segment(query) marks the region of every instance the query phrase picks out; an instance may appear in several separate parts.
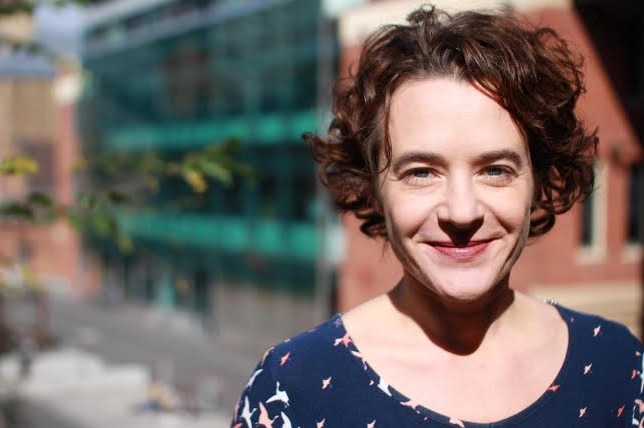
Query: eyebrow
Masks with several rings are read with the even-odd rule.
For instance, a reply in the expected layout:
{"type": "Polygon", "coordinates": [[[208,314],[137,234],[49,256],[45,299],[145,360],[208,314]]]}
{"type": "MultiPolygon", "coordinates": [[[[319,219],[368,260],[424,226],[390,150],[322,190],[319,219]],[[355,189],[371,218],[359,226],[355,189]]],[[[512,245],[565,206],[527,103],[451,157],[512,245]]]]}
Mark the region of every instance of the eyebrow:
{"type": "Polygon", "coordinates": [[[395,174],[399,174],[402,168],[407,164],[414,162],[425,163],[429,163],[437,165],[442,166],[446,165],[446,159],[440,155],[434,153],[421,151],[412,151],[410,152],[406,152],[392,162],[392,169],[395,174]]]}
{"type": "MultiPolygon", "coordinates": [[[[434,153],[421,151],[411,151],[403,154],[392,162],[392,169],[395,174],[399,174],[404,166],[410,163],[415,162],[445,166],[447,163],[446,159],[442,156],[434,153]]],[[[519,154],[516,151],[505,149],[482,153],[477,157],[475,163],[481,165],[492,163],[501,160],[507,160],[515,164],[518,168],[522,167],[524,162],[519,154]]]]}
{"type": "Polygon", "coordinates": [[[521,168],[523,165],[523,161],[521,156],[516,151],[505,149],[487,152],[480,155],[477,160],[477,163],[482,164],[487,164],[495,162],[501,160],[507,160],[515,164],[516,167],[521,168]]]}

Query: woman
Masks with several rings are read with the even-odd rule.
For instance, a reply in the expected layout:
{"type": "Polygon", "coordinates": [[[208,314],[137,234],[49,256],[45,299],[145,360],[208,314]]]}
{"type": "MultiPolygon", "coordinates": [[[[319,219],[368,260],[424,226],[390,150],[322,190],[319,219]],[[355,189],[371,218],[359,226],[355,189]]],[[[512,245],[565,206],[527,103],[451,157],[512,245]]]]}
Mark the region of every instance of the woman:
{"type": "Polygon", "coordinates": [[[510,272],[528,239],[548,232],[557,217],[592,190],[596,135],[586,130],[573,111],[583,88],[580,61],[574,58],[561,38],[551,30],[533,28],[510,13],[493,14],[470,12],[449,16],[434,9],[412,12],[405,26],[386,26],[371,37],[364,47],[355,77],[336,91],[333,120],[326,139],[305,136],[321,166],[321,177],[341,210],[352,212],[363,221],[361,229],[366,235],[386,238],[403,266],[404,275],[392,291],[268,350],[242,393],[232,427],[413,427],[417,426],[502,427],[623,427],[642,424],[642,345],[622,325],[531,298],[510,288],[510,272]]]}

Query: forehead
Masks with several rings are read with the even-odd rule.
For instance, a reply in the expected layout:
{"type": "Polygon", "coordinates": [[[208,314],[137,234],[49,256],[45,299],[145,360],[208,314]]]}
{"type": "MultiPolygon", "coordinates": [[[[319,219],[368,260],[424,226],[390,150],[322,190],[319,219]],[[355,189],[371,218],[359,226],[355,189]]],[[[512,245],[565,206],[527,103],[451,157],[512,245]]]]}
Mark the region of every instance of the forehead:
{"type": "Polygon", "coordinates": [[[389,135],[391,143],[391,153],[393,158],[407,151],[428,151],[446,155],[477,155],[486,151],[503,150],[512,150],[527,158],[527,149],[523,136],[508,112],[494,100],[472,84],[450,78],[432,78],[406,82],[398,88],[391,99],[389,119],[389,135]]]}

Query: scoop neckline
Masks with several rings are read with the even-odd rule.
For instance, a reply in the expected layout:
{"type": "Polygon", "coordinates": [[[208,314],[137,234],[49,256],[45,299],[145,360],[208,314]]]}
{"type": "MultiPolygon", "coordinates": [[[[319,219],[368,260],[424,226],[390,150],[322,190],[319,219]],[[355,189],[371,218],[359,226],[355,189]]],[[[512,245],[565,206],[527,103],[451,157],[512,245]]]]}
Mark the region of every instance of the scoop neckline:
{"type": "MultiPolygon", "coordinates": [[[[524,421],[533,415],[547,403],[555,395],[547,389],[530,405],[514,414],[497,421],[486,423],[469,421],[450,417],[432,410],[420,404],[412,408],[403,404],[412,400],[397,389],[394,385],[387,383],[369,363],[366,359],[362,357],[359,349],[347,331],[342,317],[343,313],[338,313],[335,317],[341,329],[341,334],[348,336],[350,340],[346,349],[352,360],[373,384],[377,385],[383,380],[391,394],[386,393],[378,387],[378,393],[382,394],[413,412],[428,417],[430,421],[453,427],[456,426],[453,421],[458,420],[467,428],[502,428],[509,427],[524,421]],[[352,353],[357,352],[358,356],[352,353]]],[[[546,302],[554,307],[565,324],[567,329],[568,339],[565,356],[561,366],[551,385],[562,385],[567,376],[572,356],[571,346],[572,334],[569,318],[562,307],[554,302],[546,302]]]]}

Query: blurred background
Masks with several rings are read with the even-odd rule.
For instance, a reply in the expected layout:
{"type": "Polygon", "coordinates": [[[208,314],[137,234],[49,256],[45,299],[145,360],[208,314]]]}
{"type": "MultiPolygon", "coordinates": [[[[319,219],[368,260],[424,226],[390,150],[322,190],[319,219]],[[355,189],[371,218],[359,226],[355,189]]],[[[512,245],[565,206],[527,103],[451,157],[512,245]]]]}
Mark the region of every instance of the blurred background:
{"type": "MultiPolygon", "coordinates": [[[[349,76],[365,37],[384,23],[401,23],[408,13],[424,1],[400,0],[0,0],[0,410],[0,427],[224,427],[252,368],[269,346],[387,290],[397,281],[401,268],[383,243],[361,237],[355,217],[335,215],[317,181],[315,166],[301,137],[304,132],[324,133],[330,118],[330,93],[336,78],[349,76]]],[[[589,127],[598,127],[600,140],[596,192],[580,206],[558,220],[552,232],[529,245],[513,273],[514,287],[625,323],[637,335],[642,334],[644,209],[644,4],[640,0],[440,0],[436,5],[452,12],[469,8],[511,7],[533,22],[557,29],[584,58],[587,90],[578,108],[589,127]]]]}

